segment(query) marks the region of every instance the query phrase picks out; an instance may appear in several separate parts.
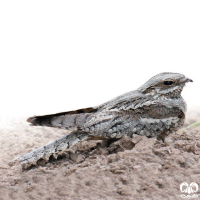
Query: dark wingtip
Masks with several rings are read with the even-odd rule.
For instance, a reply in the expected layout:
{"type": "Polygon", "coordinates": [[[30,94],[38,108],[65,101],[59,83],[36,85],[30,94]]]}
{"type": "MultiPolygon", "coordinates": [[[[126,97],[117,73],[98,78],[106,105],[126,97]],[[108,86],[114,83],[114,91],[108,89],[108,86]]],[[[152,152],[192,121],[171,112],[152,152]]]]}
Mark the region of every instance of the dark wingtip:
{"type": "Polygon", "coordinates": [[[51,121],[51,116],[45,115],[47,116],[37,116],[29,117],[27,120],[28,123],[29,121],[30,125],[35,126],[52,126],[51,121]]]}
{"type": "Polygon", "coordinates": [[[29,121],[30,125],[38,125],[39,123],[38,124],[37,120],[38,122],[37,117],[29,117],[27,120],[28,123],[29,121]]]}
{"type": "Polygon", "coordinates": [[[26,121],[30,123],[32,122],[30,121],[32,121],[34,117],[29,117],[26,121]]]}

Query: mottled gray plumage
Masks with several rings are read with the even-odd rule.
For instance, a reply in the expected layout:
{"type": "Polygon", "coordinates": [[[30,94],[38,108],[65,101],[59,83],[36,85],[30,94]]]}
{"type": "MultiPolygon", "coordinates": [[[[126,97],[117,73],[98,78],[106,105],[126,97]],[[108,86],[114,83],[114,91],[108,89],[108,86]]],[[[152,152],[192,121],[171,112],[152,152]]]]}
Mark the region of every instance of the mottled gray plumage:
{"type": "Polygon", "coordinates": [[[124,135],[132,136],[134,134],[150,137],[158,137],[162,138],[170,133],[179,129],[184,123],[186,108],[186,104],[181,95],[182,90],[186,82],[192,82],[192,80],[187,78],[183,75],[178,73],[160,73],[152,78],[138,89],[125,94],[113,99],[112,100],[98,106],[94,107],[61,113],[51,115],[39,116],[35,116],[28,119],[27,121],[36,126],[45,126],[61,128],[73,131],[72,132],[47,145],[46,146],[24,155],[25,156],[20,157],[20,161],[24,164],[25,168],[32,164],[36,164],[37,160],[42,159],[48,160],[49,156],[56,154],[56,152],[66,149],[80,141],[88,139],[109,139],[113,138],[117,139],[122,137],[124,135]]]}

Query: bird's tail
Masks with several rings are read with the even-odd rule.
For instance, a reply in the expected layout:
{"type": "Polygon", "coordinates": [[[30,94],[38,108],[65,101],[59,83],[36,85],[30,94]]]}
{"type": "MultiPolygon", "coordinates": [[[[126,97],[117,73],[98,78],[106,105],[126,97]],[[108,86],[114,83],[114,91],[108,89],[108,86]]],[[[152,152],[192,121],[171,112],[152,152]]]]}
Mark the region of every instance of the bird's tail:
{"type": "Polygon", "coordinates": [[[56,160],[59,154],[60,156],[63,152],[64,151],[69,148],[81,141],[87,140],[89,138],[88,134],[84,132],[75,131],[63,136],[56,140],[52,142],[51,142],[44,146],[25,154],[21,156],[18,160],[21,162],[23,170],[24,169],[26,169],[32,166],[39,164],[40,161],[45,163],[49,160],[50,156],[53,156],[56,160]]]}
{"type": "Polygon", "coordinates": [[[76,128],[82,126],[86,121],[93,113],[97,111],[97,109],[90,107],[89,108],[81,109],[73,111],[59,113],[55,114],[39,116],[34,116],[27,119],[27,122],[31,123],[31,125],[36,126],[44,126],[61,128],[68,129],[76,130],[76,128]]]}

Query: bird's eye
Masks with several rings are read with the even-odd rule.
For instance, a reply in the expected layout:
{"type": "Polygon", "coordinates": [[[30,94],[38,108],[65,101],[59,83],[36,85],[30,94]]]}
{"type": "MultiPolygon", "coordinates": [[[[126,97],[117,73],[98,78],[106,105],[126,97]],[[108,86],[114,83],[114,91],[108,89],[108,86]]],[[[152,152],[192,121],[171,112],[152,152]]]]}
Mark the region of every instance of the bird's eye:
{"type": "Polygon", "coordinates": [[[171,85],[175,82],[171,81],[164,81],[164,84],[167,85],[171,85]]]}

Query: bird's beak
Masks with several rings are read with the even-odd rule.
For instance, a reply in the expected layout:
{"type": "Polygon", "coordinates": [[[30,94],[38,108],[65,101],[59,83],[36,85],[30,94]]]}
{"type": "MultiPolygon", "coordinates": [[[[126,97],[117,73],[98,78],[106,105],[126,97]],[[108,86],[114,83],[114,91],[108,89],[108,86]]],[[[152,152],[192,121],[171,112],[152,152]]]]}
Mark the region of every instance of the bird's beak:
{"type": "Polygon", "coordinates": [[[193,80],[188,78],[187,77],[186,82],[193,82],[193,80]]]}
{"type": "Polygon", "coordinates": [[[183,78],[179,81],[182,83],[184,83],[192,82],[194,81],[186,77],[183,78]]]}

